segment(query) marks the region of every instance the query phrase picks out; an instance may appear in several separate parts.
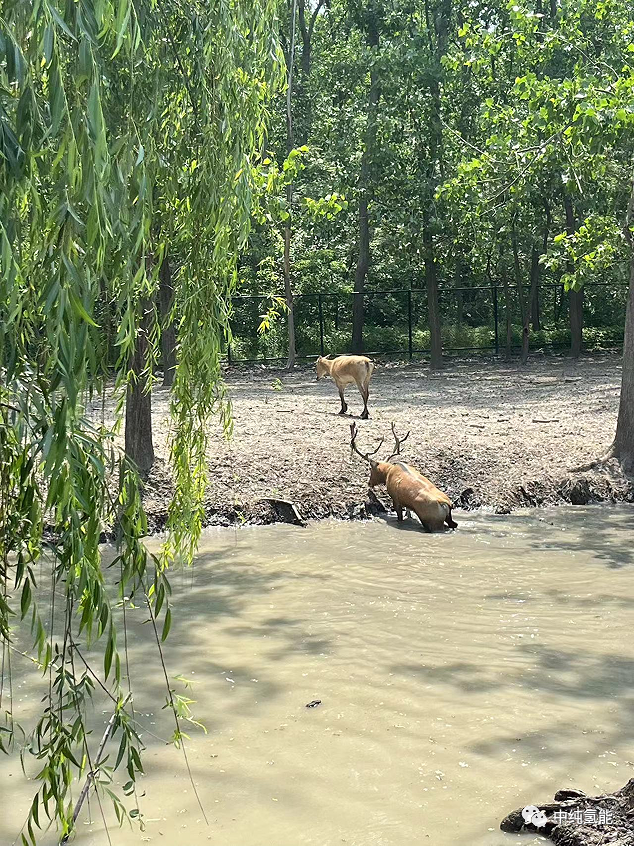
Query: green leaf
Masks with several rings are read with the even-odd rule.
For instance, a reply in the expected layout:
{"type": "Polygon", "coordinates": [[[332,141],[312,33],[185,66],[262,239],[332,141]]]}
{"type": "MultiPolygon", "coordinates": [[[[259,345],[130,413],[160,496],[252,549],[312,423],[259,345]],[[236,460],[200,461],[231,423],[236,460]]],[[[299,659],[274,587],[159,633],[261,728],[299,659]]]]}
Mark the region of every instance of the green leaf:
{"type": "Polygon", "coordinates": [[[166,613],[163,626],[161,638],[162,641],[165,641],[169,633],[171,626],[172,617],[171,610],[168,606],[166,613]]]}
{"type": "Polygon", "coordinates": [[[32,597],[30,582],[28,578],[26,578],[22,589],[20,606],[21,610],[21,616],[23,619],[28,610],[31,603],[32,597]]]}

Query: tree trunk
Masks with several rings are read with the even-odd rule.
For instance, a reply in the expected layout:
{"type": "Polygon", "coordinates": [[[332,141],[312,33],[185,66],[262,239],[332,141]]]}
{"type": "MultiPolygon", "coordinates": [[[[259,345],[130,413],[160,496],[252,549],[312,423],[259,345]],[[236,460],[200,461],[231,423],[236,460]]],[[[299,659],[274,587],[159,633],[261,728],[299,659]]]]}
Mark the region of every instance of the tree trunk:
{"type": "Polygon", "coordinates": [[[136,465],[141,476],[146,477],[154,462],[154,454],[152,432],[152,417],[151,392],[148,388],[147,376],[143,374],[146,365],[148,346],[148,335],[152,318],[152,308],[150,303],[144,300],[141,304],[141,317],[129,366],[131,374],[128,385],[126,399],[125,432],[125,456],[136,465]]]}
{"type": "Polygon", "coordinates": [[[359,202],[359,252],[355,274],[355,279],[353,301],[353,319],[352,352],[358,354],[363,353],[364,305],[364,297],[365,281],[369,266],[369,235],[368,202],[367,197],[364,193],[359,202]]]}
{"type": "Polygon", "coordinates": [[[430,332],[430,365],[433,370],[442,367],[442,343],[436,263],[434,259],[433,237],[429,228],[426,224],[423,231],[424,254],[428,309],[428,317],[430,332]]]}
{"type": "MultiPolygon", "coordinates": [[[[571,336],[571,354],[573,358],[578,358],[582,350],[583,310],[583,290],[576,291],[571,288],[569,292],[569,312],[571,336]]],[[[576,230],[576,222],[571,197],[566,193],[564,193],[564,203],[567,234],[572,235],[576,230]]],[[[574,275],[574,264],[571,262],[567,262],[567,274],[574,275]]]]}
{"type": "Polygon", "coordinates": [[[583,304],[584,294],[583,289],[577,291],[570,288],[569,295],[570,325],[571,333],[571,354],[573,358],[577,358],[581,355],[582,347],[583,319],[583,304]]]}
{"type": "Polygon", "coordinates": [[[359,210],[358,214],[359,236],[359,251],[355,274],[353,306],[352,352],[358,354],[363,352],[364,306],[363,296],[366,279],[370,264],[370,242],[369,201],[372,195],[372,168],[376,143],[378,102],[380,97],[379,77],[376,59],[379,43],[379,32],[376,20],[370,16],[367,37],[367,45],[371,48],[372,54],[365,143],[361,165],[359,184],[359,210]]]}
{"type": "Polygon", "coordinates": [[[503,278],[505,313],[506,334],[505,343],[505,355],[507,360],[510,360],[512,355],[512,331],[511,308],[510,288],[507,274],[504,272],[503,278]]]}
{"type": "Polygon", "coordinates": [[[171,315],[173,306],[174,293],[171,268],[169,262],[169,257],[166,251],[159,272],[159,313],[161,324],[161,345],[163,374],[163,386],[172,387],[174,374],[176,363],[176,333],[171,315]]]}
{"type": "Polygon", "coordinates": [[[531,275],[531,285],[532,289],[531,302],[531,317],[532,327],[535,332],[541,330],[540,307],[539,286],[541,275],[541,267],[540,260],[542,255],[546,255],[548,247],[548,242],[551,225],[551,218],[550,207],[547,199],[544,199],[545,220],[542,243],[541,253],[534,247],[532,256],[531,275]]]}
{"type": "MultiPolygon", "coordinates": [[[[287,368],[291,369],[295,366],[296,354],[294,307],[290,263],[293,190],[293,183],[289,182],[286,188],[287,211],[288,215],[284,229],[284,242],[283,271],[285,291],[285,299],[287,311],[288,349],[287,368]]],[[[286,122],[287,126],[286,148],[288,157],[294,146],[293,118],[292,111],[293,77],[295,52],[297,5],[297,0],[291,0],[291,16],[290,45],[287,60],[286,122]]]]}
{"type": "Polygon", "coordinates": [[[634,472],[634,237],[631,230],[634,220],[634,178],[633,176],[627,215],[625,225],[625,236],[630,249],[629,270],[629,287],[626,314],[622,370],[622,380],[618,419],[615,437],[612,447],[612,453],[621,463],[625,471],[629,473],[634,472]]]}
{"type": "MultiPolygon", "coordinates": [[[[294,312],[294,303],[291,278],[290,263],[291,230],[289,224],[284,229],[284,246],[283,269],[285,292],[285,298],[287,313],[288,349],[287,368],[291,369],[295,366],[296,354],[295,327],[294,312]]],[[[290,185],[287,190],[287,197],[291,190],[290,185]]]]}
{"type": "MultiPolygon", "coordinates": [[[[430,222],[435,204],[434,198],[437,182],[437,168],[440,173],[440,179],[444,178],[443,132],[441,109],[441,83],[444,73],[442,60],[447,51],[452,9],[452,0],[441,0],[433,14],[436,37],[435,66],[430,76],[431,111],[429,124],[429,149],[427,183],[427,202],[424,214],[423,231],[423,241],[425,253],[425,272],[427,292],[431,353],[430,364],[432,369],[440,368],[442,364],[442,344],[441,325],[438,292],[437,265],[435,259],[434,240],[430,222]]],[[[426,14],[429,19],[430,9],[427,3],[426,14]]]]}
{"type": "Polygon", "coordinates": [[[539,331],[541,327],[540,322],[539,287],[540,267],[539,261],[540,253],[537,247],[533,245],[531,257],[531,322],[533,331],[539,331]]]}
{"type": "Polygon", "coordinates": [[[522,336],[521,363],[526,364],[529,353],[530,325],[530,316],[528,308],[524,298],[524,289],[522,281],[516,230],[515,225],[515,221],[513,221],[511,231],[515,279],[517,288],[522,326],[522,336]]]}
{"type": "Polygon", "coordinates": [[[463,322],[464,308],[463,274],[463,264],[461,255],[457,255],[456,259],[454,279],[454,287],[456,290],[456,325],[459,330],[462,326],[463,322]]]}
{"type": "Polygon", "coordinates": [[[303,104],[303,115],[303,119],[300,123],[298,131],[299,141],[303,144],[307,143],[311,133],[312,123],[312,99],[309,91],[311,67],[313,34],[315,25],[325,0],[318,0],[307,21],[306,12],[307,0],[298,0],[298,16],[302,45],[302,49],[297,93],[299,101],[303,104]]]}

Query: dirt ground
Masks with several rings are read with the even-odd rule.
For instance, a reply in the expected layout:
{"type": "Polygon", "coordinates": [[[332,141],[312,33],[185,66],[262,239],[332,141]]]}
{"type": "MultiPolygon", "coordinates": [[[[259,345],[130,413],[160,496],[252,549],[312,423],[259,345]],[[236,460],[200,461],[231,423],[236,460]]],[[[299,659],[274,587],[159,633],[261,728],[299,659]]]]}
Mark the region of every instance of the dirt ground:
{"type": "MultiPolygon", "coordinates": [[[[380,437],[387,438],[379,456],[387,457],[391,450],[390,422],[400,435],[412,430],[402,455],[449,495],[457,508],[490,507],[501,513],[519,506],[613,500],[634,500],[634,487],[613,466],[601,471],[572,471],[602,455],[611,443],[616,421],[620,384],[620,356],[604,355],[575,361],[555,356],[536,358],[527,366],[490,361],[449,361],[441,372],[432,373],[425,364],[378,364],[370,386],[370,421],[358,420],[363,403],[354,385],[347,390],[349,416],[340,417],[337,390],[329,378],[317,383],[313,367],[298,368],[293,373],[261,367],[248,370],[231,369],[227,374],[234,414],[234,438],[227,444],[218,423],[214,421],[209,461],[211,482],[206,501],[207,523],[268,522],[289,517],[271,498],[292,501],[303,518],[360,517],[381,509],[380,503],[368,499],[367,468],[359,457],[349,453],[350,421],[357,420],[360,446],[372,449],[380,437]]],[[[158,387],[153,396],[154,443],[157,461],[148,481],[145,501],[152,531],[163,528],[172,487],[167,462],[169,391],[158,387]]]]}

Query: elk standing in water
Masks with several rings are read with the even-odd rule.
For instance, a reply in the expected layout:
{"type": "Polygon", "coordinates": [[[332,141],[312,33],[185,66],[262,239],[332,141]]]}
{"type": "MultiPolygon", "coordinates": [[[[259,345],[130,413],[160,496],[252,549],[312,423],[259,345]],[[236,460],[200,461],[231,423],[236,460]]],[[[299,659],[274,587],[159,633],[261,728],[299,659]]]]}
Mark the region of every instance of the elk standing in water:
{"type": "Polygon", "coordinates": [[[443,530],[445,522],[450,528],[456,528],[457,524],[452,518],[452,504],[449,498],[417,470],[404,462],[391,462],[400,452],[401,446],[410,433],[401,438],[396,435],[394,424],[390,424],[395,441],[395,450],[386,461],[378,461],[371,458],[383,444],[383,438],[372,453],[361,453],[356,444],[357,428],[354,422],[351,426],[351,448],[370,464],[370,475],[369,484],[371,488],[379,484],[385,484],[394,506],[399,523],[403,520],[403,509],[416,513],[425,531],[430,532],[443,530]]]}
{"type": "Polygon", "coordinates": [[[369,415],[367,406],[369,395],[369,384],[375,365],[368,357],[354,355],[343,355],[331,360],[327,357],[319,357],[316,362],[317,380],[326,375],[332,376],[338,389],[341,402],[340,415],[346,414],[348,407],[344,398],[344,391],[349,384],[356,383],[364,402],[364,407],[360,419],[368,419],[369,415]]]}

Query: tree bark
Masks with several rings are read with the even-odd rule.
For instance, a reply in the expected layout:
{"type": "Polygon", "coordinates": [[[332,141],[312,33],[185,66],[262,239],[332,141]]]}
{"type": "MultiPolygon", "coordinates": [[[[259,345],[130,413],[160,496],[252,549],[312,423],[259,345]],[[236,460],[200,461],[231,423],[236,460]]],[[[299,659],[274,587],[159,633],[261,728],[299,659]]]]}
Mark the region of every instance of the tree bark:
{"type": "Polygon", "coordinates": [[[458,328],[462,327],[464,315],[464,302],[463,279],[463,264],[462,257],[459,253],[456,257],[454,276],[454,287],[456,290],[456,324],[458,328]]]}
{"type": "Polygon", "coordinates": [[[148,335],[152,318],[152,305],[145,299],[141,304],[141,317],[129,366],[131,374],[128,384],[126,399],[125,432],[125,456],[136,465],[141,476],[146,477],[155,461],[152,433],[152,415],[151,392],[148,388],[147,376],[143,372],[146,366],[148,346],[148,335]]]}
{"type": "Polygon", "coordinates": [[[428,310],[428,319],[430,331],[430,365],[433,370],[442,367],[442,343],[438,288],[437,269],[434,255],[433,238],[429,225],[425,224],[423,231],[423,241],[428,310]]]}
{"type": "Polygon", "coordinates": [[[622,379],[619,409],[616,432],[611,452],[621,463],[625,471],[629,473],[634,472],[634,236],[631,228],[634,223],[634,177],[633,175],[630,197],[624,230],[625,237],[630,250],[629,267],[629,287],[626,314],[622,370],[622,379]]]}
{"type": "Polygon", "coordinates": [[[301,144],[306,143],[310,136],[312,124],[312,100],[309,88],[311,68],[313,35],[316,22],[325,0],[319,0],[307,20],[306,9],[307,0],[298,0],[298,16],[302,45],[302,49],[300,65],[300,78],[298,84],[298,96],[304,107],[303,119],[300,124],[298,133],[301,144]]]}
{"type": "Polygon", "coordinates": [[[532,327],[534,331],[539,331],[541,327],[540,306],[539,287],[541,276],[541,266],[540,262],[541,256],[547,253],[548,245],[548,241],[551,225],[551,218],[550,207],[547,199],[544,199],[545,220],[541,250],[541,253],[534,247],[532,256],[531,275],[531,285],[532,289],[531,302],[531,317],[532,327]]]}
{"type": "MultiPolygon", "coordinates": [[[[436,37],[435,60],[430,83],[431,107],[429,134],[429,155],[427,195],[427,207],[424,214],[423,233],[423,241],[425,252],[425,273],[427,292],[431,355],[429,364],[433,370],[442,367],[442,343],[441,324],[438,291],[437,265],[435,259],[434,240],[430,225],[437,179],[436,172],[437,166],[442,179],[444,175],[443,134],[441,111],[441,81],[444,75],[442,60],[447,51],[452,9],[452,0],[440,0],[437,9],[434,9],[434,26],[436,37]]],[[[426,13],[428,20],[431,13],[427,2],[426,13]]]]}
{"type": "Polygon", "coordinates": [[[365,284],[370,264],[370,237],[369,202],[372,195],[372,168],[376,143],[378,106],[380,95],[379,75],[376,58],[379,45],[379,32],[376,19],[370,14],[368,18],[367,43],[372,53],[365,143],[360,170],[358,223],[359,229],[359,249],[354,282],[352,352],[358,354],[363,352],[364,307],[364,298],[365,284]]]}
{"type": "Polygon", "coordinates": [[[582,350],[583,328],[583,304],[584,294],[583,289],[579,290],[570,289],[569,296],[570,321],[571,335],[571,354],[573,358],[578,358],[582,350]]]}
{"type": "Polygon", "coordinates": [[[513,252],[514,272],[519,301],[522,326],[522,336],[521,363],[525,364],[528,358],[529,352],[530,326],[530,313],[524,297],[524,289],[522,280],[516,229],[513,220],[511,231],[512,248],[513,252]]]}
{"type": "Polygon", "coordinates": [[[540,254],[537,247],[533,245],[531,256],[531,322],[533,331],[537,331],[541,329],[540,320],[539,286],[540,268],[539,264],[540,254]]]}
{"type": "MultiPolygon", "coordinates": [[[[295,366],[296,354],[294,307],[290,262],[293,190],[293,183],[289,182],[286,188],[287,211],[288,215],[284,229],[284,240],[283,271],[285,291],[285,299],[287,311],[288,349],[287,368],[291,369],[295,366]]],[[[295,49],[297,6],[297,0],[291,0],[291,14],[290,45],[287,60],[287,79],[286,112],[287,136],[286,141],[287,157],[293,149],[294,141],[292,106],[293,80],[295,49]]]]}
{"type": "MultiPolygon", "coordinates": [[[[583,290],[574,290],[571,288],[569,292],[569,312],[571,336],[571,354],[573,358],[578,358],[581,352],[583,339],[583,290]]],[[[566,224],[567,234],[572,235],[576,230],[576,222],[571,197],[566,193],[564,193],[564,205],[566,220],[566,224]]],[[[574,272],[574,266],[572,262],[567,262],[567,272],[572,275],[574,272]]]]}
{"type": "MultiPolygon", "coordinates": [[[[291,277],[290,262],[291,232],[290,225],[286,225],[284,232],[284,246],[283,269],[285,292],[285,299],[287,311],[287,324],[288,346],[287,368],[291,369],[295,366],[296,356],[295,325],[294,314],[294,302],[291,277]]],[[[289,193],[291,193],[290,186],[287,190],[287,200],[289,193]]]]}
{"type": "Polygon", "coordinates": [[[511,309],[510,287],[507,274],[505,271],[503,277],[505,312],[505,325],[506,329],[505,346],[505,356],[507,360],[510,360],[512,355],[512,332],[511,309]]]}
{"type": "Polygon", "coordinates": [[[161,345],[163,372],[163,386],[172,387],[174,374],[176,363],[176,333],[171,315],[173,306],[174,293],[171,268],[168,254],[165,253],[159,272],[159,313],[161,324],[161,345]]]}

